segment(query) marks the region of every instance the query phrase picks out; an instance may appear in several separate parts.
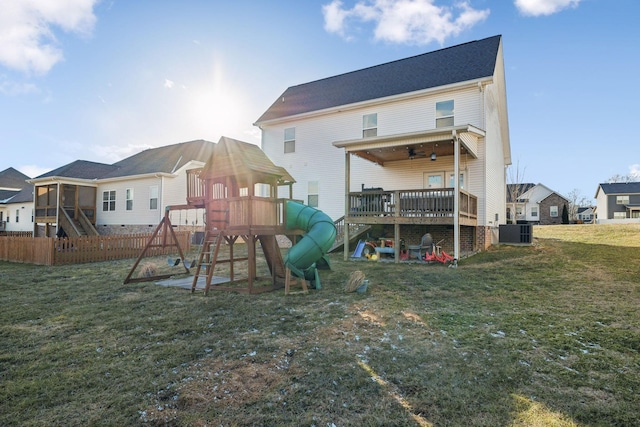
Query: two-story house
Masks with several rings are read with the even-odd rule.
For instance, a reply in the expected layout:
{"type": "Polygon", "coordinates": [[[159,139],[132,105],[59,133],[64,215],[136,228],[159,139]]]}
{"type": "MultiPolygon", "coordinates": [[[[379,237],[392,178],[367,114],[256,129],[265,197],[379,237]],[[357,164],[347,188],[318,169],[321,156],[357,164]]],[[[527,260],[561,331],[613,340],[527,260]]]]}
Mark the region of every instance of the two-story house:
{"type": "Polygon", "coordinates": [[[625,182],[623,183],[603,183],[599,184],[595,195],[596,202],[595,217],[596,223],[612,223],[635,222],[640,222],[640,182],[625,182]]]}
{"type": "Polygon", "coordinates": [[[13,168],[8,168],[0,173],[0,233],[18,232],[20,233],[31,232],[33,228],[33,186],[27,183],[29,177],[13,168]]]}
{"type": "Polygon", "coordinates": [[[396,249],[400,240],[410,245],[419,243],[422,233],[429,232],[456,256],[490,246],[498,225],[505,222],[506,167],[511,161],[502,38],[495,36],[287,88],[255,123],[262,131],[262,149],[274,162],[286,168],[297,181],[293,197],[320,209],[336,220],[344,215],[346,240],[351,226],[358,224],[382,225],[393,235],[396,249]]]}
{"type": "Polygon", "coordinates": [[[78,160],[39,176],[29,181],[35,188],[34,206],[35,212],[34,232],[36,236],[131,234],[153,231],[164,215],[166,206],[185,205],[185,210],[173,211],[171,220],[174,225],[191,226],[203,225],[204,211],[191,209],[186,205],[187,170],[201,168],[209,158],[215,144],[205,140],[198,140],[145,150],[113,164],[107,164],[78,160]]]}
{"type": "Polygon", "coordinates": [[[558,224],[562,224],[562,211],[569,208],[569,203],[568,199],[542,184],[523,183],[521,184],[508,184],[507,189],[507,216],[513,222],[545,225],[558,224]]]}

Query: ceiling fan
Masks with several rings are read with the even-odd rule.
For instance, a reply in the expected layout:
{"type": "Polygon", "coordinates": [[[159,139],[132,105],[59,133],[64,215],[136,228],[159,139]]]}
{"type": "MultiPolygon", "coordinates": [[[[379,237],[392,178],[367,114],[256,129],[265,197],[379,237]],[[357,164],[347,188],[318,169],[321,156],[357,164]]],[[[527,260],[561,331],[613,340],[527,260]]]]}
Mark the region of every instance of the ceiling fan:
{"type": "Polygon", "coordinates": [[[426,157],[426,153],[423,151],[416,151],[415,148],[411,147],[407,147],[408,153],[408,157],[411,161],[412,160],[417,157],[426,157]]]}
{"type": "MultiPolygon", "coordinates": [[[[426,157],[426,153],[423,151],[416,151],[415,148],[411,147],[407,147],[408,153],[408,157],[411,161],[412,160],[417,157],[426,157]]],[[[437,147],[437,144],[436,144],[430,156],[431,161],[435,161],[436,159],[435,147],[437,147]]]]}

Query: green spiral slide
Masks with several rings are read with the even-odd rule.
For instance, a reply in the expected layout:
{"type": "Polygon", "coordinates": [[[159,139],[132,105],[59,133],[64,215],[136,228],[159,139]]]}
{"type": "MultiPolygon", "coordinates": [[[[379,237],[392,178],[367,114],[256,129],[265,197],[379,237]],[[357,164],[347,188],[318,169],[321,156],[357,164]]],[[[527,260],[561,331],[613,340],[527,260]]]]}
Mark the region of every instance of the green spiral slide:
{"type": "Polygon", "coordinates": [[[317,268],[322,267],[329,268],[329,261],[326,255],[336,239],[336,228],[331,218],[320,210],[292,201],[287,201],[286,208],[286,229],[300,229],[306,232],[300,241],[291,247],[285,257],[285,266],[290,269],[293,275],[311,282],[311,286],[320,290],[321,286],[317,268]]]}

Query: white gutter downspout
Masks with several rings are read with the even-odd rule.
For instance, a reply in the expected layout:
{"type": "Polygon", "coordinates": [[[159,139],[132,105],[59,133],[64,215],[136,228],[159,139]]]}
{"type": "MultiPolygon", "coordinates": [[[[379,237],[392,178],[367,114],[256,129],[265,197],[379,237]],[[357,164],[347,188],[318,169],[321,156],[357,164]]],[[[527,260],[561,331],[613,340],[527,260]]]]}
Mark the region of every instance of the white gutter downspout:
{"type": "Polygon", "coordinates": [[[349,233],[349,224],[347,223],[347,219],[349,215],[350,187],[350,153],[345,147],[345,210],[344,212],[345,218],[343,230],[343,258],[346,262],[349,258],[349,242],[350,238],[349,233]]]}
{"type": "Polygon", "coordinates": [[[454,146],[454,260],[452,266],[457,267],[460,251],[460,235],[459,212],[460,207],[459,204],[460,198],[459,177],[460,173],[459,169],[460,155],[460,144],[459,139],[455,130],[452,130],[454,146]]]}

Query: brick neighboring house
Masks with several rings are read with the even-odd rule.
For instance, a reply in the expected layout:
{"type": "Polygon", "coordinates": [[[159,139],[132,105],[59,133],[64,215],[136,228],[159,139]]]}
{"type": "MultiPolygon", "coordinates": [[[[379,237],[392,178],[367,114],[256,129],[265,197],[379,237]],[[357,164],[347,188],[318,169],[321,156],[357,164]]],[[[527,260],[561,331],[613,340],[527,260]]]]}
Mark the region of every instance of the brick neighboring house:
{"type": "Polygon", "coordinates": [[[603,183],[599,184],[595,195],[596,200],[595,223],[619,223],[640,222],[640,182],[627,182],[625,183],[603,183]]]}
{"type": "Polygon", "coordinates": [[[545,225],[562,224],[562,212],[566,205],[567,210],[570,202],[566,198],[547,187],[542,184],[524,183],[520,184],[508,184],[507,189],[507,216],[513,221],[513,217],[512,213],[515,205],[515,221],[519,223],[525,223],[545,225]],[[515,194],[515,203],[513,198],[515,194]]]}

